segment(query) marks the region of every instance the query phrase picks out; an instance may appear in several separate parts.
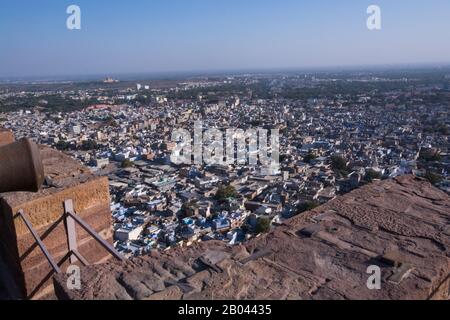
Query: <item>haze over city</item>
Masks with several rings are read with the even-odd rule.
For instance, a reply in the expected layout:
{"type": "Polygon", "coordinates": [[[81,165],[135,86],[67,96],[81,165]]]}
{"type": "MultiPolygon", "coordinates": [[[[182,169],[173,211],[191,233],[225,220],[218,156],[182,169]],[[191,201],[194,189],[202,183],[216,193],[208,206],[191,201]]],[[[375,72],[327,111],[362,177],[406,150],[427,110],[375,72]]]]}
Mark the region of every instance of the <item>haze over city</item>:
{"type": "Polygon", "coordinates": [[[113,0],[43,1],[5,0],[0,3],[0,36],[2,47],[0,54],[0,78],[135,73],[302,68],[341,66],[412,64],[445,64],[450,62],[450,42],[446,40],[446,30],[450,30],[450,3],[445,0],[435,0],[432,5],[425,1],[350,0],[338,1],[322,0],[318,1],[288,0],[281,3],[275,0],[219,1],[195,0],[188,1],[174,0],[136,0],[128,2],[113,0]],[[367,6],[375,4],[381,8],[382,30],[371,31],[366,28],[367,6]],[[81,9],[81,30],[67,30],[66,25],[66,7],[76,3],[81,9]]]}

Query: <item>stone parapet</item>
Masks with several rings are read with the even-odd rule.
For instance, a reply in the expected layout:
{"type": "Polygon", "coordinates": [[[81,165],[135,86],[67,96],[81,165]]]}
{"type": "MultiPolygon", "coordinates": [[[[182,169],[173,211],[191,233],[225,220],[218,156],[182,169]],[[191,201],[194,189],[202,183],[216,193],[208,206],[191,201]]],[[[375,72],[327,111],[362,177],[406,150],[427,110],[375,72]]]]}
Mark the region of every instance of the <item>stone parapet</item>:
{"type": "MultiPolygon", "coordinates": [[[[72,199],[75,212],[98,233],[105,239],[112,242],[112,228],[108,179],[104,177],[96,177],[92,175],[76,161],[61,153],[44,147],[41,151],[43,159],[46,176],[50,177],[56,186],[48,186],[37,193],[9,193],[0,195],[0,252],[20,292],[20,298],[37,299],[51,297],[53,293],[52,278],[52,268],[22,219],[17,213],[21,210],[27,215],[31,224],[56,262],[61,261],[68,252],[68,244],[64,217],[64,200],[72,199]]],[[[77,228],[78,251],[92,264],[106,261],[110,255],[98,243],[79,226],[77,228]]],[[[64,273],[68,266],[68,261],[60,267],[64,273]]]]}

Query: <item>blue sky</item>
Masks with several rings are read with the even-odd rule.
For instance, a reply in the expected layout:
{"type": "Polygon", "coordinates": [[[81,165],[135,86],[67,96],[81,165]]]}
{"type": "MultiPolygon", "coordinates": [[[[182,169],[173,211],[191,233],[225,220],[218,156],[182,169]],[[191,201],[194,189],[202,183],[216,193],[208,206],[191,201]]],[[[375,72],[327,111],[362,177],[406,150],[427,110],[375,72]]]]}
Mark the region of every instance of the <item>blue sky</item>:
{"type": "Polygon", "coordinates": [[[182,71],[291,68],[363,65],[425,63],[450,63],[450,0],[338,0],[86,0],[0,0],[0,77],[134,73],[182,71]],[[366,27],[366,8],[373,3],[382,8],[382,31],[369,31],[366,27]],[[82,14],[82,30],[70,31],[66,29],[66,8],[72,4],[80,5],[82,14]]]}

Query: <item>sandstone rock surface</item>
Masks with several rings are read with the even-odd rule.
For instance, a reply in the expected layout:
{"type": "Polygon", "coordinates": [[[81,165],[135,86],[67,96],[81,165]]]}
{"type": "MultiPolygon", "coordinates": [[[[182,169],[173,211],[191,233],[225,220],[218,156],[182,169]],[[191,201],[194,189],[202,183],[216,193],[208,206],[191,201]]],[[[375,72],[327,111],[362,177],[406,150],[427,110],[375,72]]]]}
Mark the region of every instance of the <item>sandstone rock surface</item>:
{"type": "Polygon", "coordinates": [[[232,247],[220,242],[204,242],[185,248],[178,248],[165,252],[155,252],[147,256],[130,260],[124,264],[116,262],[87,267],[81,270],[82,290],[67,290],[65,274],[55,277],[54,282],[58,297],[62,299],[281,299],[449,299],[450,253],[450,197],[423,180],[410,176],[392,180],[377,182],[354,191],[312,211],[295,217],[266,235],[254,239],[243,245],[232,247]],[[367,268],[373,265],[380,266],[382,273],[381,290],[369,290],[367,286],[367,268]]]}
{"type": "MultiPolygon", "coordinates": [[[[95,177],[84,167],[79,162],[64,154],[51,148],[41,147],[41,154],[48,183],[39,193],[21,192],[0,194],[0,258],[10,271],[10,276],[16,284],[18,292],[14,294],[13,298],[20,298],[37,299],[47,297],[53,293],[52,278],[52,268],[43,254],[32,235],[21,218],[17,216],[18,210],[23,210],[27,215],[31,224],[57,263],[68,253],[67,239],[63,216],[64,212],[64,201],[69,199],[73,200],[74,208],[78,215],[106,239],[112,240],[109,186],[107,177],[95,177]]],[[[104,262],[110,255],[84,231],[77,226],[78,245],[80,253],[91,263],[104,262]]],[[[62,266],[67,267],[67,263],[62,266]]]]}

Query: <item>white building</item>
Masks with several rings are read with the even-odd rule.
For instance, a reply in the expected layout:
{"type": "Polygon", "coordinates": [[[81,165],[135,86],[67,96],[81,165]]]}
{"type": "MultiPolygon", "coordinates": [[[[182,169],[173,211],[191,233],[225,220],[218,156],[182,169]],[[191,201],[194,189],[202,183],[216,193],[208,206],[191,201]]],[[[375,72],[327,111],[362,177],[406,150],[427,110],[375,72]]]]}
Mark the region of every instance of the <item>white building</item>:
{"type": "Polygon", "coordinates": [[[114,237],[116,241],[117,240],[124,242],[130,241],[137,240],[141,234],[143,230],[143,226],[139,226],[137,227],[123,227],[115,231],[114,237]]]}
{"type": "Polygon", "coordinates": [[[77,125],[74,126],[73,125],[70,131],[73,135],[79,135],[81,132],[81,126],[77,125]]]}

